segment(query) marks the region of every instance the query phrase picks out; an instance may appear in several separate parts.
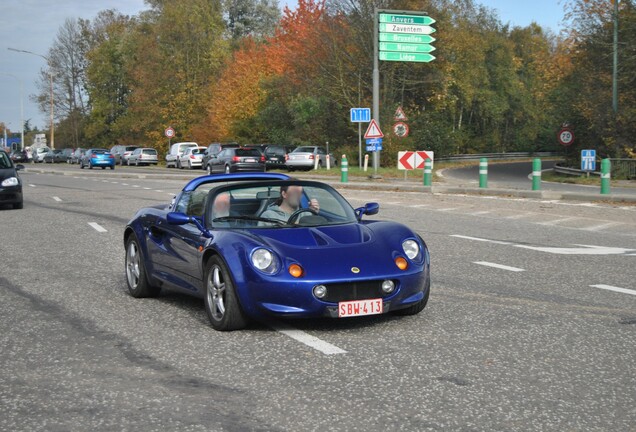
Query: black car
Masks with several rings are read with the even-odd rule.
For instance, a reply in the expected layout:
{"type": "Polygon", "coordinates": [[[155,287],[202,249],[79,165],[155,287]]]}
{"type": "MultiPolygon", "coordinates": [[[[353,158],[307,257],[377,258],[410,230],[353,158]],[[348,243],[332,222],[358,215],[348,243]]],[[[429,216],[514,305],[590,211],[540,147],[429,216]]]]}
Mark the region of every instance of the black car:
{"type": "Polygon", "coordinates": [[[66,162],[66,157],[60,149],[55,149],[53,150],[49,150],[44,156],[44,162],[47,163],[55,163],[66,162]]]}
{"type": "Polygon", "coordinates": [[[28,162],[29,160],[27,152],[24,150],[19,150],[15,151],[10,155],[10,159],[15,163],[22,162],[28,162]]]}
{"type": "Polygon", "coordinates": [[[266,159],[266,165],[267,169],[278,168],[285,168],[285,162],[287,154],[294,150],[294,146],[272,145],[268,145],[264,150],[264,155],[266,159]]]}
{"type": "Polygon", "coordinates": [[[17,171],[24,169],[24,165],[19,164],[15,166],[5,151],[0,151],[0,205],[12,205],[14,209],[22,209],[23,207],[22,182],[17,171]]]}
{"type": "Polygon", "coordinates": [[[259,149],[251,147],[242,147],[238,148],[227,148],[223,150],[217,155],[210,158],[207,165],[207,169],[208,173],[226,172],[224,173],[243,171],[248,171],[263,172],[266,170],[265,163],[265,157],[259,149]]]}
{"type": "Polygon", "coordinates": [[[210,172],[210,170],[208,167],[208,163],[213,156],[217,156],[222,150],[229,148],[236,148],[240,147],[238,143],[211,143],[204,152],[202,160],[201,168],[210,172]]]}

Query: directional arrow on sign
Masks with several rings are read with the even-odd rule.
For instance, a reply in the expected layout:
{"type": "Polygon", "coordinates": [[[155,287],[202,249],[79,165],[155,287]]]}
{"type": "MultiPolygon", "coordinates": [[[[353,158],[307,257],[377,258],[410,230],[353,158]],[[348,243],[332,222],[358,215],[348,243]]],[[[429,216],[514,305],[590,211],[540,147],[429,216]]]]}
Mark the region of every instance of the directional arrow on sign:
{"type": "Polygon", "coordinates": [[[434,152],[430,151],[418,151],[416,152],[415,153],[415,160],[414,165],[416,169],[423,169],[425,164],[425,160],[430,159],[432,162],[434,159],[434,152]]]}
{"type": "Polygon", "coordinates": [[[399,157],[399,162],[400,163],[398,164],[405,168],[402,169],[411,170],[413,169],[413,163],[412,159],[414,155],[414,152],[410,151],[405,151],[407,152],[399,152],[403,154],[399,157]]]}

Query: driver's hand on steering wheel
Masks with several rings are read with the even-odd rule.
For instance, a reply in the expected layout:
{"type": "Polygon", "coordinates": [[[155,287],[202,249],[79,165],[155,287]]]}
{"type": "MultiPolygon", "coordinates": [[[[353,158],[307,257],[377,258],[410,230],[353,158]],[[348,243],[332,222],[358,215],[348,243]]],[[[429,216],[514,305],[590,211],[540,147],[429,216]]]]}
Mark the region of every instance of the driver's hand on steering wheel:
{"type": "Polygon", "coordinates": [[[320,208],[319,203],[317,199],[314,198],[309,201],[309,207],[317,212],[319,212],[320,208]]]}

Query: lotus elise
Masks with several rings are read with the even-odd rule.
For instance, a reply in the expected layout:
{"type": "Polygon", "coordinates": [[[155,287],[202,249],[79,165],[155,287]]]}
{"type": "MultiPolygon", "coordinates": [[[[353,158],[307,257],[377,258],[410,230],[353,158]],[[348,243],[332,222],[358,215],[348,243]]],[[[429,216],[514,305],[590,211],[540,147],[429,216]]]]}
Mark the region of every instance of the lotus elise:
{"type": "Polygon", "coordinates": [[[426,244],[418,234],[402,224],[365,218],[378,213],[379,205],[373,202],[354,209],[334,188],[321,182],[297,180],[283,174],[269,173],[241,173],[203,176],[190,181],[169,205],[150,207],[139,210],[126,227],[124,234],[126,282],[132,297],[154,297],[163,289],[175,290],[202,298],[212,326],[220,331],[244,328],[250,320],[265,320],[269,317],[341,318],[390,313],[413,316],[423,310],[429,298],[430,282],[430,257],[426,244]]]}

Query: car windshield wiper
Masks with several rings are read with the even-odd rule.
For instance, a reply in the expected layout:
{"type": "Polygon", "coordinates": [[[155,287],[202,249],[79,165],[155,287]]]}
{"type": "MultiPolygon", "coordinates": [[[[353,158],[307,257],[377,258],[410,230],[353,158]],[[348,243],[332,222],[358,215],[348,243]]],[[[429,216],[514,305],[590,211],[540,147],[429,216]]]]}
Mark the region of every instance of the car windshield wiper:
{"type": "Polygon", "coordinates": [[[275,223],[281,226],[285,226],[289,225],[285,222],[277,219],[267,218],[252,216],[226,216],[222,217],[214,218],[211,222],[219,222],[235,220],[240,220],[259,221],[266,222],[275,223]]]}

